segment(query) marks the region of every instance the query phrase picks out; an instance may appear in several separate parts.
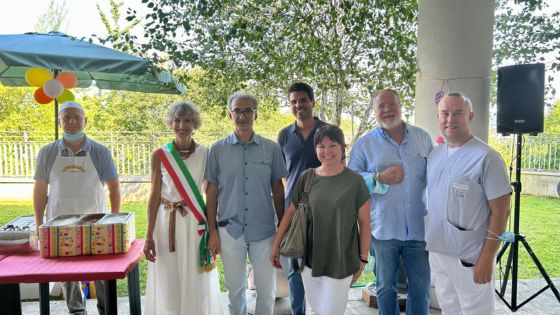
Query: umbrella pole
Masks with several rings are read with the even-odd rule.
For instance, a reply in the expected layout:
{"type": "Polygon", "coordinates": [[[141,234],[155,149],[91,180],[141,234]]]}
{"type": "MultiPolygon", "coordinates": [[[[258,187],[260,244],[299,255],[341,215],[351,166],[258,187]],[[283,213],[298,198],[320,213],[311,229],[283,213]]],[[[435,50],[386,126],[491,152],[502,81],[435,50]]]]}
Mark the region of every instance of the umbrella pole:
{"type": "Polygon", "coordinates": [[[54,139],[55,141],[58,140],[59,129],[58,126],[58,105],[59,105],[57,100],[55,98],[54,103],[55,103],[54,110],[54,115],[55,133],[55,137],[54,139]]]}
{"type": "MultiPolygon", "coordinates": [[[[54,119],[55,131],[55,135],[54,139],[55,141],[58,140],[59,136],[58,119],[58,105],[59,105],[57,100],[55,97],[54,102],[55,103],[54,110],[54,119]]],[[[60,71],[55,69],[54,71],[53,69],[53,77],[56,78],[60,71]]]]}

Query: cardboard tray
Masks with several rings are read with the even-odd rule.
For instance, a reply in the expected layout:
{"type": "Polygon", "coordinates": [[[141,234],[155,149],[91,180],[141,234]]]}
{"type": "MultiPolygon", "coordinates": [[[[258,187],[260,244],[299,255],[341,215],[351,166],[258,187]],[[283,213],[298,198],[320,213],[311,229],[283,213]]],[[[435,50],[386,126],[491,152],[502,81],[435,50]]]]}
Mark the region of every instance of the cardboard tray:
{"type": "Polygon", "coordinates": [[[31,216],[21,216],[14,219],[0,228],[0,254],[5,255],[30,253],[38,249],[37,238],[34,232],[35,230],[35,221],[34,216],[30,215],[31,216]]]}
{"type": "Polygon", "coordinates": [[[135,238],[135,220],[134,213],[102,214],[63,215],[59,216],[40,226],[39,230],[41,257],[77,256],[84,255],[115,254],[123,253],[127,252],[135,238]]]}

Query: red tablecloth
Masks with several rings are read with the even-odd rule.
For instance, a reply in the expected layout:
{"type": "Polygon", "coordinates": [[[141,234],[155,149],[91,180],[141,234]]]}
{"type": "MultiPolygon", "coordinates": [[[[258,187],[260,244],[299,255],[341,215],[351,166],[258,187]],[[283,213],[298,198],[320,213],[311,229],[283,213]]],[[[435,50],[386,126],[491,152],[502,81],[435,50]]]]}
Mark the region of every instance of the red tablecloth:
{"type": "Polygon", "coordinates": [[[31,254],[6,256],[2,259],[0,258],[0,284],[17,283],[34,283],[68,281],[84,281],[118,279],[125,278],[128,273],[134,268],[142,256],[144,243],[144,239],[137,239],[133,243],[128,252],[123,254],[83,256],[48,258],[41,258],[38,251],[31,254]]]}

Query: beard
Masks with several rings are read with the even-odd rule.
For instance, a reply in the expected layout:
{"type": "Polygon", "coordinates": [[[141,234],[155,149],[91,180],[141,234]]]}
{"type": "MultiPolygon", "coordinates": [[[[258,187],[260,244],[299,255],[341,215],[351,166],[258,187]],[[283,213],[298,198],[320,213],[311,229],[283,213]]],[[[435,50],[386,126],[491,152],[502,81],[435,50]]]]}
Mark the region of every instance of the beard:
{"type": "Polygon", "coordinates": [[[389,130],[391,130],[401,126],[403,122],[402,120],[403,119],[399,117],[397,118],[396,118],[390,122],[384,122],[383,120],[379,121],[380,126],[384,129],[389,130]]]}

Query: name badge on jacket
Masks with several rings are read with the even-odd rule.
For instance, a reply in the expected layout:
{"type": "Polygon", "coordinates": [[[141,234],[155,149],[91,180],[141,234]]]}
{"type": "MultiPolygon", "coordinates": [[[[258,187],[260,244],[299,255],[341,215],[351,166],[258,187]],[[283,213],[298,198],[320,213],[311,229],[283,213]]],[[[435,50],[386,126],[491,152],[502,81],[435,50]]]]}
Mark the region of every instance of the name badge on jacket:
{"type": "Polygon", "coordinates": [[[461,198],[465,198],[468,190],[469,189],[468,185],[466,185],[459,183],[453,183],[453,193],[455,197],[461,198]]]}

